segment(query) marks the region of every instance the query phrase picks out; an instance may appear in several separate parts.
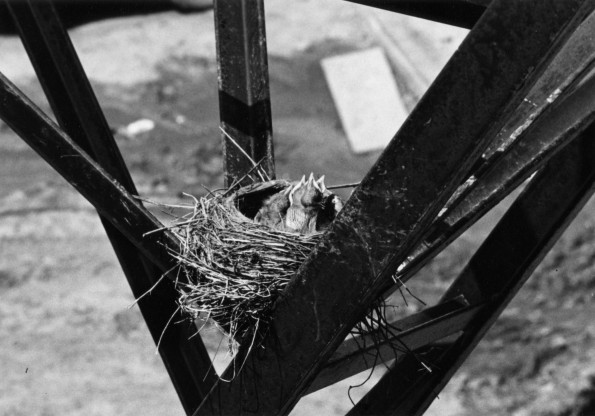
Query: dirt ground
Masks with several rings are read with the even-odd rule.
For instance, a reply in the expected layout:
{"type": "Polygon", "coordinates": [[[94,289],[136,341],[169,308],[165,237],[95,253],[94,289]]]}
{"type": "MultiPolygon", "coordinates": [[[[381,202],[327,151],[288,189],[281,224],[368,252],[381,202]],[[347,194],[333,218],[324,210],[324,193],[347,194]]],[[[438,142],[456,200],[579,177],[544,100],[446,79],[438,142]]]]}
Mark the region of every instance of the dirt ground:
{"type": "MultiPolygon", "coordinates": [[[[76,193],[4,125],[0,124],[0,369],[0,415],[182,415],[182,409],[136,306],[116,259],[91,206],[76,193]]],[[[216,71],[212,12],[186,15],[167,13],[98,22],[75,29],[71,34],[112,128],[117,129],[143,117],[155,121],[155,129],[135,137],[116,136],[141,195],[155,201],[177,202],[183,192],[199,195],[222,184],[218,121],[216,71]]],[[[592,200],[429,410],[428,415],[507,415],[595,416],[595,266],[595,223],[592,200]]],[[[314,0],[290,1],[267,1],[267,26],[277,172],[282,178],[295,178],[311,171],[326,175],[328,184],[359,181],[376,159],[379,153],[356,156],[350,152],[320,67],[320,58],[379,44],[378,40],[367,25],[364,8],[344,2],[330,2],[321,9],[314,0]]],[[[389,28],[422,78],[431,81],[464,36],[466,31],[380,12],[376,16],[389,28]]],[[[412,281],[412,290],[429,304],[437,299],[503,211],[503,205],[460,238],[412,281]]],[[[43,108],[48,109],[18,39],[11,36],[0,37],[0,70],[28,93],[43,108]]],[[[366,374],[301,399],[292,415],[343,415],[351,406],[347,388],[366,378],[366,374]]],[[[379,368],[366,385],[351,392],[359,398],[381,373],[379,368]]],[[[205,340],[215,355],[218,334],[206,333],[205,340]]],[[[407,313],[419,310],[420,304],[400,305],[407,313]]],[[[220,352],[217,363],[221,369],[225,360],[220,352]]],[[[396,68],[397,81],[407,83],[396,68]]]]}

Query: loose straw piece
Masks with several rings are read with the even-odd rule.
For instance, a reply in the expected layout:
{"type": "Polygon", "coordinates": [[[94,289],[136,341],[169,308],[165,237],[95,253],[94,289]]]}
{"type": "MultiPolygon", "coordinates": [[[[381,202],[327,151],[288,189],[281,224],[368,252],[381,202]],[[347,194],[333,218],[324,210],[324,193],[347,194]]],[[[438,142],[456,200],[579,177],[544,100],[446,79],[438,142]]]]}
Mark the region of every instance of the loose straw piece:
{"type": "Polygon", "coordinates": [[[263,182],[265,181],[266,176],[266,180],[270,180],[270,178],[266,172],[262,169],[258,169],[258,165],[245,151],[221,126],[219,128],[224,135],[236,146],[245,157],[250,161],[263,182]]]}

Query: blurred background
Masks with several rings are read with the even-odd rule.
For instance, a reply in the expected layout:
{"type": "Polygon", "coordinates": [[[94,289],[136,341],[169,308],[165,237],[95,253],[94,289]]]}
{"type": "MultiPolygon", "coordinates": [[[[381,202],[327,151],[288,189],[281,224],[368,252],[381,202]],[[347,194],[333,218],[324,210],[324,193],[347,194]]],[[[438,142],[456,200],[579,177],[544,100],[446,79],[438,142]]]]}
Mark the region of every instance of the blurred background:
{"type": "MultiPolygon", "coordinates": [[[[180,415],[184,413],[153,344],[122,273],[93,208],[6,126],[0,122],[0,381],[0,415],[180,415]]],[[[145,9],[132,8],[119,17],[96,20],[103,12],[73,14],[67,21],[73,41],[142,197],[173,205],[185,200],[181,192],[199,196],[223,185],[218,108],[213,12],[198,0],[145,9]]],[[[296,180],[304,174],[326,175],[327,185],[360,181],[382,151],[382,143],[361,151],[368,139],[352,131],[344,116],[350,112],[331,80],[350,76],[340,70],[351,65],[332,66],[332,58],[349,58],[356,72],[360,52],[375,51],[373,64],[396,85],[389,98],[396,105],[395,114],[407,114],[464,38],[466,30],[339,1],[302,0],[266,2],[270,80],[277,176],[296,180]]],[[[595,225],[590,202],[429,411],[429,415],[595,415],[594,307],[595,277],[595,225]]],[[[505,201],[432,262],[408,286],[429,305],[439,297],[510,202],[505,201]]],[[[50,111],[22,45],[0,9],[0,71],[27,93],[41,108],[50,111]]],[[[367,373],[301,399],[293,415],[344,414],[350,407],[349,386],[361,383],[371,374],[367,373]]],[[[396,297],[394,303],[404,315],[419,310],[423,305],[396,297]]],[[[383,371],[379,367],[368,383],[351,391],[352,397],[361,397],[383,371]]],[[[205,333],[205,340],[214,356],[220,339],[215,330],[205,333]]],[[[384,121],[388,140],[399,128],[400,120],[384,121]]],[[[218,352],[217,363],[222,368],[226,360],[224,348],[218,352]]]]}

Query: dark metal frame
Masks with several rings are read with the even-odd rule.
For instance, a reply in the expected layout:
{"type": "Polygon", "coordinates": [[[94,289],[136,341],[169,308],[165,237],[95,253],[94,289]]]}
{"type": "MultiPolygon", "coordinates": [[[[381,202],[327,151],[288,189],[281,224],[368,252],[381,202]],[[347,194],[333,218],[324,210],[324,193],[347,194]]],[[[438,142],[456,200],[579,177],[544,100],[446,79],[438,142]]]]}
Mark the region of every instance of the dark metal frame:
{"type": "MultiPolygon", "coordinates": [[[[378,359],[396,362],[378,384],[352,409],[351,414],[422,414],[469,354],[590,195],[595,181],[595,149],[591,124],[595,116],[595,79],[592,74],[595,51],[589,38],[595,23],[595,0],[575,0],[455,0],[446,1],[357,0],[362,4],[474,28],[355,192],[336,221],[275,306],[272,328],[261,347],[250,353],[242,348],[236,358],[246,364],[231,384],[218,381],[200,337],[188,338],[194,329],[178,325],[167,330],[159,350],[187,414],[287,414],[302,396],[377,364],[378,359]],[[346,335],[376,300],[398,288],[393,276],[403,282],[529,176],[539,171],[438,304],[392,324],[395,332],[381,344],[370,343],[373,333],[345,341],[346,335]],[[410,351],[423,351],[438,371],[420,372],[420,364],[410,351]],[[406,352],[395,355],[394,344],[406,345],[406,352]]],[[[166,252],[179,244],[171,232],[145,234],[161,226],[135,197],[136,190],[70,42],[50,1],[6,1],[60,126],[54,123],[0,74],[0,117],[96,207],[135,296],[139,297],[175,266],[166,252]]],[[[275,178],[263,0],[215,0],[220,106],[227,184],[234,183],[253,167],[242,154],[261,164],[270,178],[275,178]]],[[[166,280],[138,303],[155,342],[176,308],[174,286],[166,280]]]]}
{"type": "MultiPolygon", "coordinates": [[[[177,241],[171,236],[164,236],[160,243],[143,238],[143,234],[161,226],[133,196],[137,192],[105,119],[68,36],[62,26],[52,3],[37,2],[8,2],[8,6],[58,122],[68,137],[64,134],[19,94],[11,95],[18,103],[8,99],[2,103],[13,113],[6,122],[23,136],[32,140],[32,147],[54,159],[53,164],[72,175],[70,181],[74,186],[79,181],[90,197],[99,199],[94,205],[98,208],[104,227],[136,298],[147,292],[173,265],[163,247],[176,247],[177,241]],[[76,167],[77,153],[87,162],[92,158],[105,170],[104,175],[98,165],[92,172],[101,178],[98,182],[90,175],[86,177],[76,167]],[[39,150],[39,145],[58,141],[49,137],[71,138],[73,149],[48,146],[47,150],[39,150]],[[142,248],[147,242],[151,247],[148,251],[142,248]],[[127,193],[126,199],[120,194],[124,189],[127,193]],[[49,141],[45,142],[41,135],[47,135],[49,141]]],[[[156,286],[152,296],[143,296],[138,304],[156,344],[162,336],[159,351],[185,409],[188,413],[196,408],[216,378],[210,363],[210,358],[201,340],[196,337],[190,338],[194,331],[190,326],[178,325],[163,331],[171,317],[177,314],[177,294],[172,285],[165,284],[156,286]]]]}
{"type": "Polygon", "coordinates": [[[230,185],[241,179],[253,166],[243,153],[247,153],[254,162],[259,162],[270,179],[275,179],[275,174],[272,135],[272,127],[264,12],[264,0],[216,0],[214,5],[217,45],[217,54],[219,77],[219,104],[224,154],[224,169],[226,173],[226,184],[230,185]],[[237,143],[232,143],[230,137],[237,143]]]}

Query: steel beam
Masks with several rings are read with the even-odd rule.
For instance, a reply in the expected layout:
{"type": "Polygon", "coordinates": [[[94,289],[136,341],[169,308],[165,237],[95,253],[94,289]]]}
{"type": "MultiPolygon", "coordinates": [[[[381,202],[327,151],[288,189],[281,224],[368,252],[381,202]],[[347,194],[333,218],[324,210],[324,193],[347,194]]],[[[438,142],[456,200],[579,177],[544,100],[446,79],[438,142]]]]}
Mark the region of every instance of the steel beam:
{"type": "MultiPolygon", "coordinates": [[[[67,33],[64,29],[52,4],[40,1],[6,2],[50,104],[61,126],[76,143],[88,153],[131,194],[137,194],[136,189],[67,33]]],[[[171,325],[165,330],[171,317],[178,321],[182,319],[177,306],[178,295],[173,285],[164,282],[153,290],[151,296],[145,296],[137,303],[155,343],[159,343],[159,351],[184,408],[188,414],[195,410],[216,379],[208,353],[200,337],[192,337],[196,329],[189,325],[171,325]]],[[[104,227],[133,292],[137,299],[150,290],[164,272],[139,253],[132,243],[115,227],[102,216],[104,227]]]]}
{"type": "Polygon", "coordinates": [[[253,168],[253,162],[261,164],[269,179],[274,179],[275,175],[272,134],[272,126],[265,27],[264,4],[263,0],[214,0],[215,24],[219,78],[219,92],[220,126],[225,131],[222,135],[224,154],[224,166],[226,174],[226,184],[231,185],[241,178],[253,168]]]}
{"type": "MultiPolygon", "coordinates": [[[[454,203],[448,211],[433,224],[423,242],[417,249],[411,260],[401,272],[400,280],[405,282],[430,260],[455,239],[547,162],[552,156],[575,138],[595,119],[595,76],[590,74],[577,81],[577,88],[564,94],[530,125],[512,146],[483,171],[481,176],[469,190],[461,201],[454,203]]],[[[386,287],[387,295],[393,292],[398,286],[387,282],[386,287]]]]}
{"type": "Polygon", "coordinates": [[[488,300],[488,305],[475,318],[457,341],[440,356],[433,359],[434,369],[432,373],[422,371],[410,358],[396,365],[378,383],[351,411],[349,415],[420,415],[425,411],[482,338],[572,220],[592,195],[595,188],[595,126],[591,126],[580,138],[559,152],[533,180],[497,225],[447,292],[442,299],[450,299],[461,294],[473,304],[488,300]]]}
{"type": "MultiPolygon", "coordinates": [[[[236,369],[244,362],[244,370],[230,383],[218,383],[195,414],[287,414],[354,325],[365,316],[369,308],[380,295],[384,284],[419,243],[431,222],[510,115],[519,104],[570,35],[595,6],[593,1],[573,1],[537,0],[518,2],[499,0],[491,4],[358,188],[313,253],[276,303],[271,327],[262,345],[246,357],[247,348],[242,348],[235,360],[236,369]]],[[[232,376],[231,368],[224,376],[232,376]]]]}
{"type": "Polygon", "coordinates": [[[488,166],[477,183],[460,203],[453,207],[443,220],[444,224],[451,228],[462,228],[462,223],[472,223],[483,213],[504,198],[510,191],[518,186],[539,168],[557,152],[570,142],[592,123],[595,118],[595,76],[589,75],[577,90],[561,98],[560,101],[547,110],[537,122],[530,129],[522,140],[493,165],[488,166]]]}
{"type": "MultiPolygon", "coordinates": [[[[0,117],[10,127],[97,209],[101,216],[126,237],[144,257],[151,260],[171,281],[177,278],[175,274],[170,272],[178,266],[168,252],[178,252],[179,240],[169,231],[155,232],[163,226],[142,205],[137,198],[129,193],[63,132],[13,85],[0,73],[0,117]]],[[[193,350],[189,347],[181,358],[203,363],[204,351],[193,350]]],[[[160,323],[164,316],[152,315],[150,319],[160,323]]],[[[205,391],[200,389],[193,392],[198,398],[205,391]]],[[[185,342],[186,339],[171,339],[171,342],[185,342]]],[[[212,378],[214,374],[207,373],[207,378],[212,378]]],[[[166,295],[171,299],[174,293],[166,295]]],[[[200,384],[200,379],[192,381],[200,384]]],[[[163,308],[157,305],[157,311],[163,308]]],[[[161,302],[155,297],[154,302],[161,302]]],[[[180,361],[177,365],[183,365],[180,361]]]]}
{"type": "MultiPolygon", "coordinates": [[[[524,133],[541,115],[543,111],[552,105],[569,91],[592,65],[595,60],[595,46],[592,41],[592,35],[595,30],[595,14],[591,14],[580,25],[526,97],[484,153],[472,172],[477,182],[481,180],[482,174],[497,160],[505,154],[510,146],[522,139],[524,133]]],[[[458,197],[458,201],[448,201],[454,205],[465,197],[466,193],[462,192],[458,197]]]]}
{"type": "Polygon", "coordinates": [[[378,365],[389,362],[456,333],[464,329],[481,308],[481,306],[469,306],[464,297],[460,296],[424,310],[418,313],[389,324],[386,328],[350,338],[343,342],[309,387],[306,394],[311,393],[378,365]]]}
{"type": "Polygon", "coordinates": [[[97,209],[99,213],[120,231],[145,256],[162,270],[169,270],[177,265],[167,250],[177,250],[180,240],[169,231],[152,232],[164,226],[154,216],[147,211],[137,198],[128,192],[85,152],[14,85],[4,75],[0,73],[0,118],[13,130],[56,171],[62,176],[84,197],[97,209]]]}
{"type": "Polygon", "coordinates": [[[547,108],[559,98],[572,89],[577,79],[582,79],[595,60],[595,46],[592,41],[595,30],[595,13],[592,13],[581,23],[553,61],[510,119],[499,133],[482,158],[490,160],[494,154],[505,151],[510,144],[514,143],[541,114],[547,108]]]}
{"type": "Polygon", "coordinates": [[[387,0],[346,0],[350,2],[394,12],[465,28],[472,28],[488,6],[491,0],[387,0]]]}

